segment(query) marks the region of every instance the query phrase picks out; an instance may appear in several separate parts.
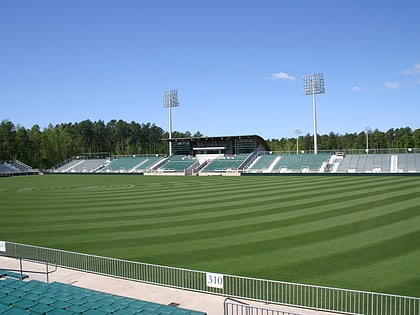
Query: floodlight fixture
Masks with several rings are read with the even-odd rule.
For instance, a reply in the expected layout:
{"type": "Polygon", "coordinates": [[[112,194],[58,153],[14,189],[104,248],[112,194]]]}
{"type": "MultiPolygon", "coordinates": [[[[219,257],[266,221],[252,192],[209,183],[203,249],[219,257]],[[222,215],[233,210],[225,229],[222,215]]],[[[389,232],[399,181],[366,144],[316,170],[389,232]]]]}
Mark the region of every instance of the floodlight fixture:
{"type": "Polygon", "coordinates": [[[170,90],[164,92],[163,101],[164,108],[165,107],[169,108],[171,107],[175,107],[179,106],[178,95],[178,90],[170,90]]]}
{"type": "Polygon", "coordinates": [[[325,85],[324,80],[323,73],[319,73],[317,74],[306,75],[303,77],[304,83],[304,94],[306,95],[321,94],[325,93],[325,85]]]}
{"type": "Polygon", "coordinates": [[[324,78],[322,72],[317,74],[306,75],[303,77],[304,85],[304,95],[312,95],[313,111],[314,136],[314,154],[317,154],[317,128],[316,105],[316,94],[321,94],[325,93],[325,89],[324,78]]]}
{"type": "Polygon", "coordinates": [[[178,95],[178,90],[168,90],[170,91],[165,91],[163,97],[163,106],[167,108],[168,108],[168,116],[169,126],[168,130],[169,138],[169,156],[173,155],[172,154],[172,140],[171,142],[172,136],[172,107],[176,107],[179,106],[178,95]]]}
{"type": "Polygon", "coordinates": [[[296,129],[294,132],[295,135],[296,133],[296,154],[300,153],[299,152],[299,137],[301,133],[301,130],[300,129],[296,129]]]}

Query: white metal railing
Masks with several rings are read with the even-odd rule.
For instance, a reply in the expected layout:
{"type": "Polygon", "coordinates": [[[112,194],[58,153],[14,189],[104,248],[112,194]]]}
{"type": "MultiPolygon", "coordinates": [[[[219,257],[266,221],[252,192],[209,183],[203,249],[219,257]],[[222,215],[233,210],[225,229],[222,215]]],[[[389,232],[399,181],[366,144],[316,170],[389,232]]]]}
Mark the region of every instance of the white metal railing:
{"type": "Polygon", "coordinates": [[[226,298],[224,302],[224,315],[282,315],[302,315],[302,313],[291,312],[282,310],[278,310],[265,307],[252,306],[246,303],[229,298],[226,298]]]}
{"type": "Polygon", "coordinates": [[[0,255],[24,257],[36,260],[55,262],[58,266],[105,275],[188,290],[258,301],[269,303],[274,303],[320,310],[357,314],[382,315],[420,315],[420,298],[362,291],[301,284],[213,273],[130,261],[85,254],[22,244],[11,242],[1,242],[0,255]]]}

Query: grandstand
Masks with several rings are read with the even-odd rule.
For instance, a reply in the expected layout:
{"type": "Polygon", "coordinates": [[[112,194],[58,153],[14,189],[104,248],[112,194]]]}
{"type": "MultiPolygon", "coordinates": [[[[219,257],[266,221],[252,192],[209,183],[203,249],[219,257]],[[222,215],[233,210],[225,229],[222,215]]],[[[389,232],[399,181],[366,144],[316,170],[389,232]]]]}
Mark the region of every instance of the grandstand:
{"type": "Polygon", "coordinates": [[[59,167],[55,170],[55,172],[62,173],[92,173],[98,171],[102,168],[106,166],[108,162],[106,159],[91,159],[77,158],[75,159],[70,161],[70,162],[63,165],[59,167]]]}
{"type": "Polygon", "coordinates": [[[0,176],[13,176],[24,175],[39,174],[39,170],[33,169],[29,166],[17,160],[14,160],[10,161],[0,161],[0,176]]]}
{"type": "Polygon", "coordinates": [[[234,171],[238,172],[242,167],[242,166],[248,158],[250,154],[239,154],[234,156],[225,156],[208,161],[208,164],[205,165],[201,171],[202,174],[215,173],[224,173],[234,171]]]}
{"type": "Polygon", "coordinates": [[[367,153],[363,150],[351,150],[348,154],[344,151],[338,152],[320,152],[316,154],[309,152],[272,152],[265,141],[261,137],[254,135],[239,136],[180,138],[166,139],[171,142],[174,154],[168,157],[158,155],[132,156],[119,156],[102,158],[76,157],[49,171],[51,173],[129,173],[149,175],[198,175],[202,176],[256,174],[294,174],[298,173],[317,174],[347,174],[356,173],[360,174],[375,173],[393,174],[402,173],[420,173],[420,150],[416,149],[371,150],[367,153]]]}
{"type": "Polygon", "coordinates": [[[320,173],[324,172],[331,155],[325,154],[274,154],[271,153],[267,154],[263,154],[257,157],[253,163],[247,170],[247,172],[254,173],[262,172],[265,173],[320,173]]]}
{"type": "Polygon", "coordinates": [[[161,163],[154,169],[159,173],[164,173],[168,174],[171,173],[175,173],[185,175],[188,169],[189,170],[199,165],[198,160],[190,156],[176,155],[174,155],[166,159],[161,163]]]}
{"type": "Polygon", "coordinates": [[[100,173],[140,173],[145,171],[151,168],[163,158],[156,156],[131,156],[127,157],[123,156],[124,157],[117,157],[111,160],[104,168],[100,169],[100,173]]]}
{"type": "Polygon", "coordinates": [[[331,165],[335,165],[331,172],[342,173],[389,173],[393,174],[398,173],[420,173],[420,153],[398,153],[394,154],[388,153],[381,153],[377,154],[352,154],[340,156],[333,155],[331,159],[331,165]]]}
{"type": "Polygon", "coordinates": [[[58,166],[48,171],[48,173],[142,173],[148,170],[153,169],[163,160],[163,157],[158,155],[149,156],[121,156],[102,158],[91,158],[88,156],[79,156],[72,158],[58,166]]]}

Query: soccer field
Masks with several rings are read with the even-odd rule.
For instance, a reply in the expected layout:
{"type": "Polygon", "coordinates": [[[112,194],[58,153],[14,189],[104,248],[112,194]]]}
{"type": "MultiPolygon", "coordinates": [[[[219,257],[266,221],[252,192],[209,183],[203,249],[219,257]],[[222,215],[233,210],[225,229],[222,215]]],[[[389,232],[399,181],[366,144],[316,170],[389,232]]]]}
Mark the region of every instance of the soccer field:
{"type": "Polygon", "coordinates": [[[263,176],[229,177],[192,177],[105,175],[47,175],[43,176],[0,178],[0,240],[10,241],[112,257],[193,269],[254,277],[420,297],[420,178],[416,176],[263,176]]]}

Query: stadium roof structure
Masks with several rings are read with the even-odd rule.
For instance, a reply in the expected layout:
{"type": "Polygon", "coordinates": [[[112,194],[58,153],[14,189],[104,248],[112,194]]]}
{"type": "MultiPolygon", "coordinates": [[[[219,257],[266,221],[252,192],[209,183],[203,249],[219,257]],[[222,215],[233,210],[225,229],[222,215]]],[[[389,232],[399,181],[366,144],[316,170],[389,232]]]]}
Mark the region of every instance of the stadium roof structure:
{"type": "Polygon", "coordinates": [[[174,154],[183,154],[194,155],[197,153],[218,153],[233,154],[250,153],[256,151],[270,151],[269,146],[263,138],[257,135],[241,135],[237,136],[227,136],[205,137],[196,137],[180,138],[162,139],[171,142],[173,146],[174,154]]]}

